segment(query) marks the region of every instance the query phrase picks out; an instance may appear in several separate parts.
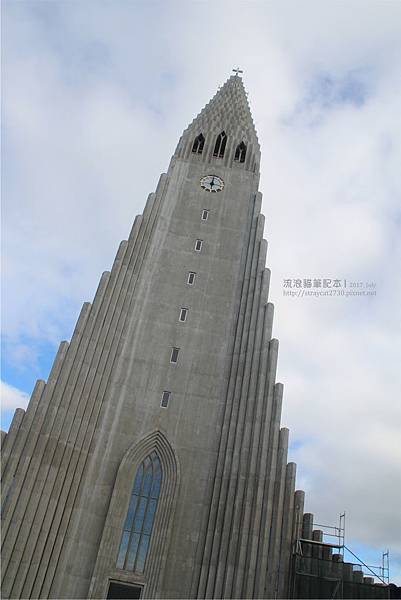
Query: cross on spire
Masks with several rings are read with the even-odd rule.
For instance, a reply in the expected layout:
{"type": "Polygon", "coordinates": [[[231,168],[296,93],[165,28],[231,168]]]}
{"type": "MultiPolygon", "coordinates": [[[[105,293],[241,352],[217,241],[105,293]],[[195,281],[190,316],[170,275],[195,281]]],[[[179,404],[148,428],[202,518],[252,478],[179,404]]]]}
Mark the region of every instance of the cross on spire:
{"type": "Polygon", "coordinates": [[[238,67],[232,70],[235,74],[236,77],[237,75],[238,77],[239,73],[243,73],[243,70],[242,70],[238,67]]]}

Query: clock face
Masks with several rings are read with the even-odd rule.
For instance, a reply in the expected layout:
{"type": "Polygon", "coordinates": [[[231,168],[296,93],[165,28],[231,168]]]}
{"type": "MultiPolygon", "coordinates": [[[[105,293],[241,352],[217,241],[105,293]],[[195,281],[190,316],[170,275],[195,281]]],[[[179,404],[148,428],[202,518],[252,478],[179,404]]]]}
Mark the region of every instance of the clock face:
{"type": "Polygon", "coordinates": [[[219,177],[215,175],[206,175],[200,179],[200,184],[202,188],[209,192],[218,192],[223,190],[224,186],[224,181],[219,177]]]}

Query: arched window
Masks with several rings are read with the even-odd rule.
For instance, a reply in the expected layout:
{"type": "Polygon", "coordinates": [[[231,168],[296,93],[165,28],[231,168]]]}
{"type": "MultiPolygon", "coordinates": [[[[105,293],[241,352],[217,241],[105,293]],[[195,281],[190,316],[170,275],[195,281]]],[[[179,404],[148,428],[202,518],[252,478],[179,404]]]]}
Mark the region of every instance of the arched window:
{"type": "Polygon", "coordinates": [[[122,535],[117,562],[117,568],[132,571],[143,572],[149,547],[151,534],[159,497],[162,479],[161,465],[157,454],[153,451],[141,464],[137,471],[122,535]]]}
{"type": "Polygon", "coordinates": [[[234,160],[242,163],[245,162],[246,150],[246,145],[242,141],[236,148],[234,160]]]}
{"type": "Polygon", "coordinates": [[[216,140],[213,156],[221,158],[225,155],[224,154],[227,140],[227,136],[223,130],[218,136],[216,140]]]}
{"type": "Polygon", "coordinates": [[[202,154],[205,141],[205,139],[201,132],[195,139],[193,144],[192,151],[194,153],[202,154]]]}

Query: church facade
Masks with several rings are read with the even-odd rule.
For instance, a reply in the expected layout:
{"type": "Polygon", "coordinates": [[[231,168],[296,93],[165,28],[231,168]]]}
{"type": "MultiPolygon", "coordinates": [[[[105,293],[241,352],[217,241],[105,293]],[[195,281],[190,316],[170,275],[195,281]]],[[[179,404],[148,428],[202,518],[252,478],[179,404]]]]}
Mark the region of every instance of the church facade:
{"type": "Polygon", "coordinates": [[[2,589],[4,598],[257,598],[288,597],[290,560],[293,541],[301,536],[304,494],[295,490],[295,464],[287,462],[288,430],[279,426],[283,387],[275,378],[279,342],[272,338],[273,305],[268,301],[269,283],[259,180],[260,149],[242,81],[238,74],[230,78],[183,133],[167,171],[148,198],[143,214],[136,218],[128,240],[121,242],[111,272],[103,273],[93,303],[84,303],[70,343],[62,341],[47,382],[38,380],[26,412],[18,408],[2,447],[2,589]]]}

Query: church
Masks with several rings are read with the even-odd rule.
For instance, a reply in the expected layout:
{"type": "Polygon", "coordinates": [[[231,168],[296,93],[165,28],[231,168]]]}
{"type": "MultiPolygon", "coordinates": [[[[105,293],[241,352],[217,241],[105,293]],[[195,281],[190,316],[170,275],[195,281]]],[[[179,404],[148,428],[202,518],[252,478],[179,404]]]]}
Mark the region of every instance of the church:
{"type": "MultiPolygon", "coordinates": [[[[182,134],[167,170],[149,196],[142,215],[136,217],[128,239],[121,242],[110,272],[103,273],[93,303],[84,303],[70,342],[61,342],[47,382],[38,380],[26,411],[17,409],[9,432],[2,441],[2,598],[269,598],[314,597],[297,582],[294,573],[295,546],[303,545],[304,571],[313,576],[312,560],[325,557],[338,581],[344,580],[342,562],[312,529],[311,514],[304,515],[304,492],[295,489],[296,464],[287,461],[289,430],[280,427],[283,386],[275,380],[279,341],[272,338],[273,305],[269,301],[269,276],[259,182],[260,147],[239,71],[231,76],[182,134]]],[[[351,597],[383,597],[384,588],[354,576],[351,568],[347,578],[376,593],[351,597]]],[[[332,598],[346,597],[342,583],[332,598]]]]}

